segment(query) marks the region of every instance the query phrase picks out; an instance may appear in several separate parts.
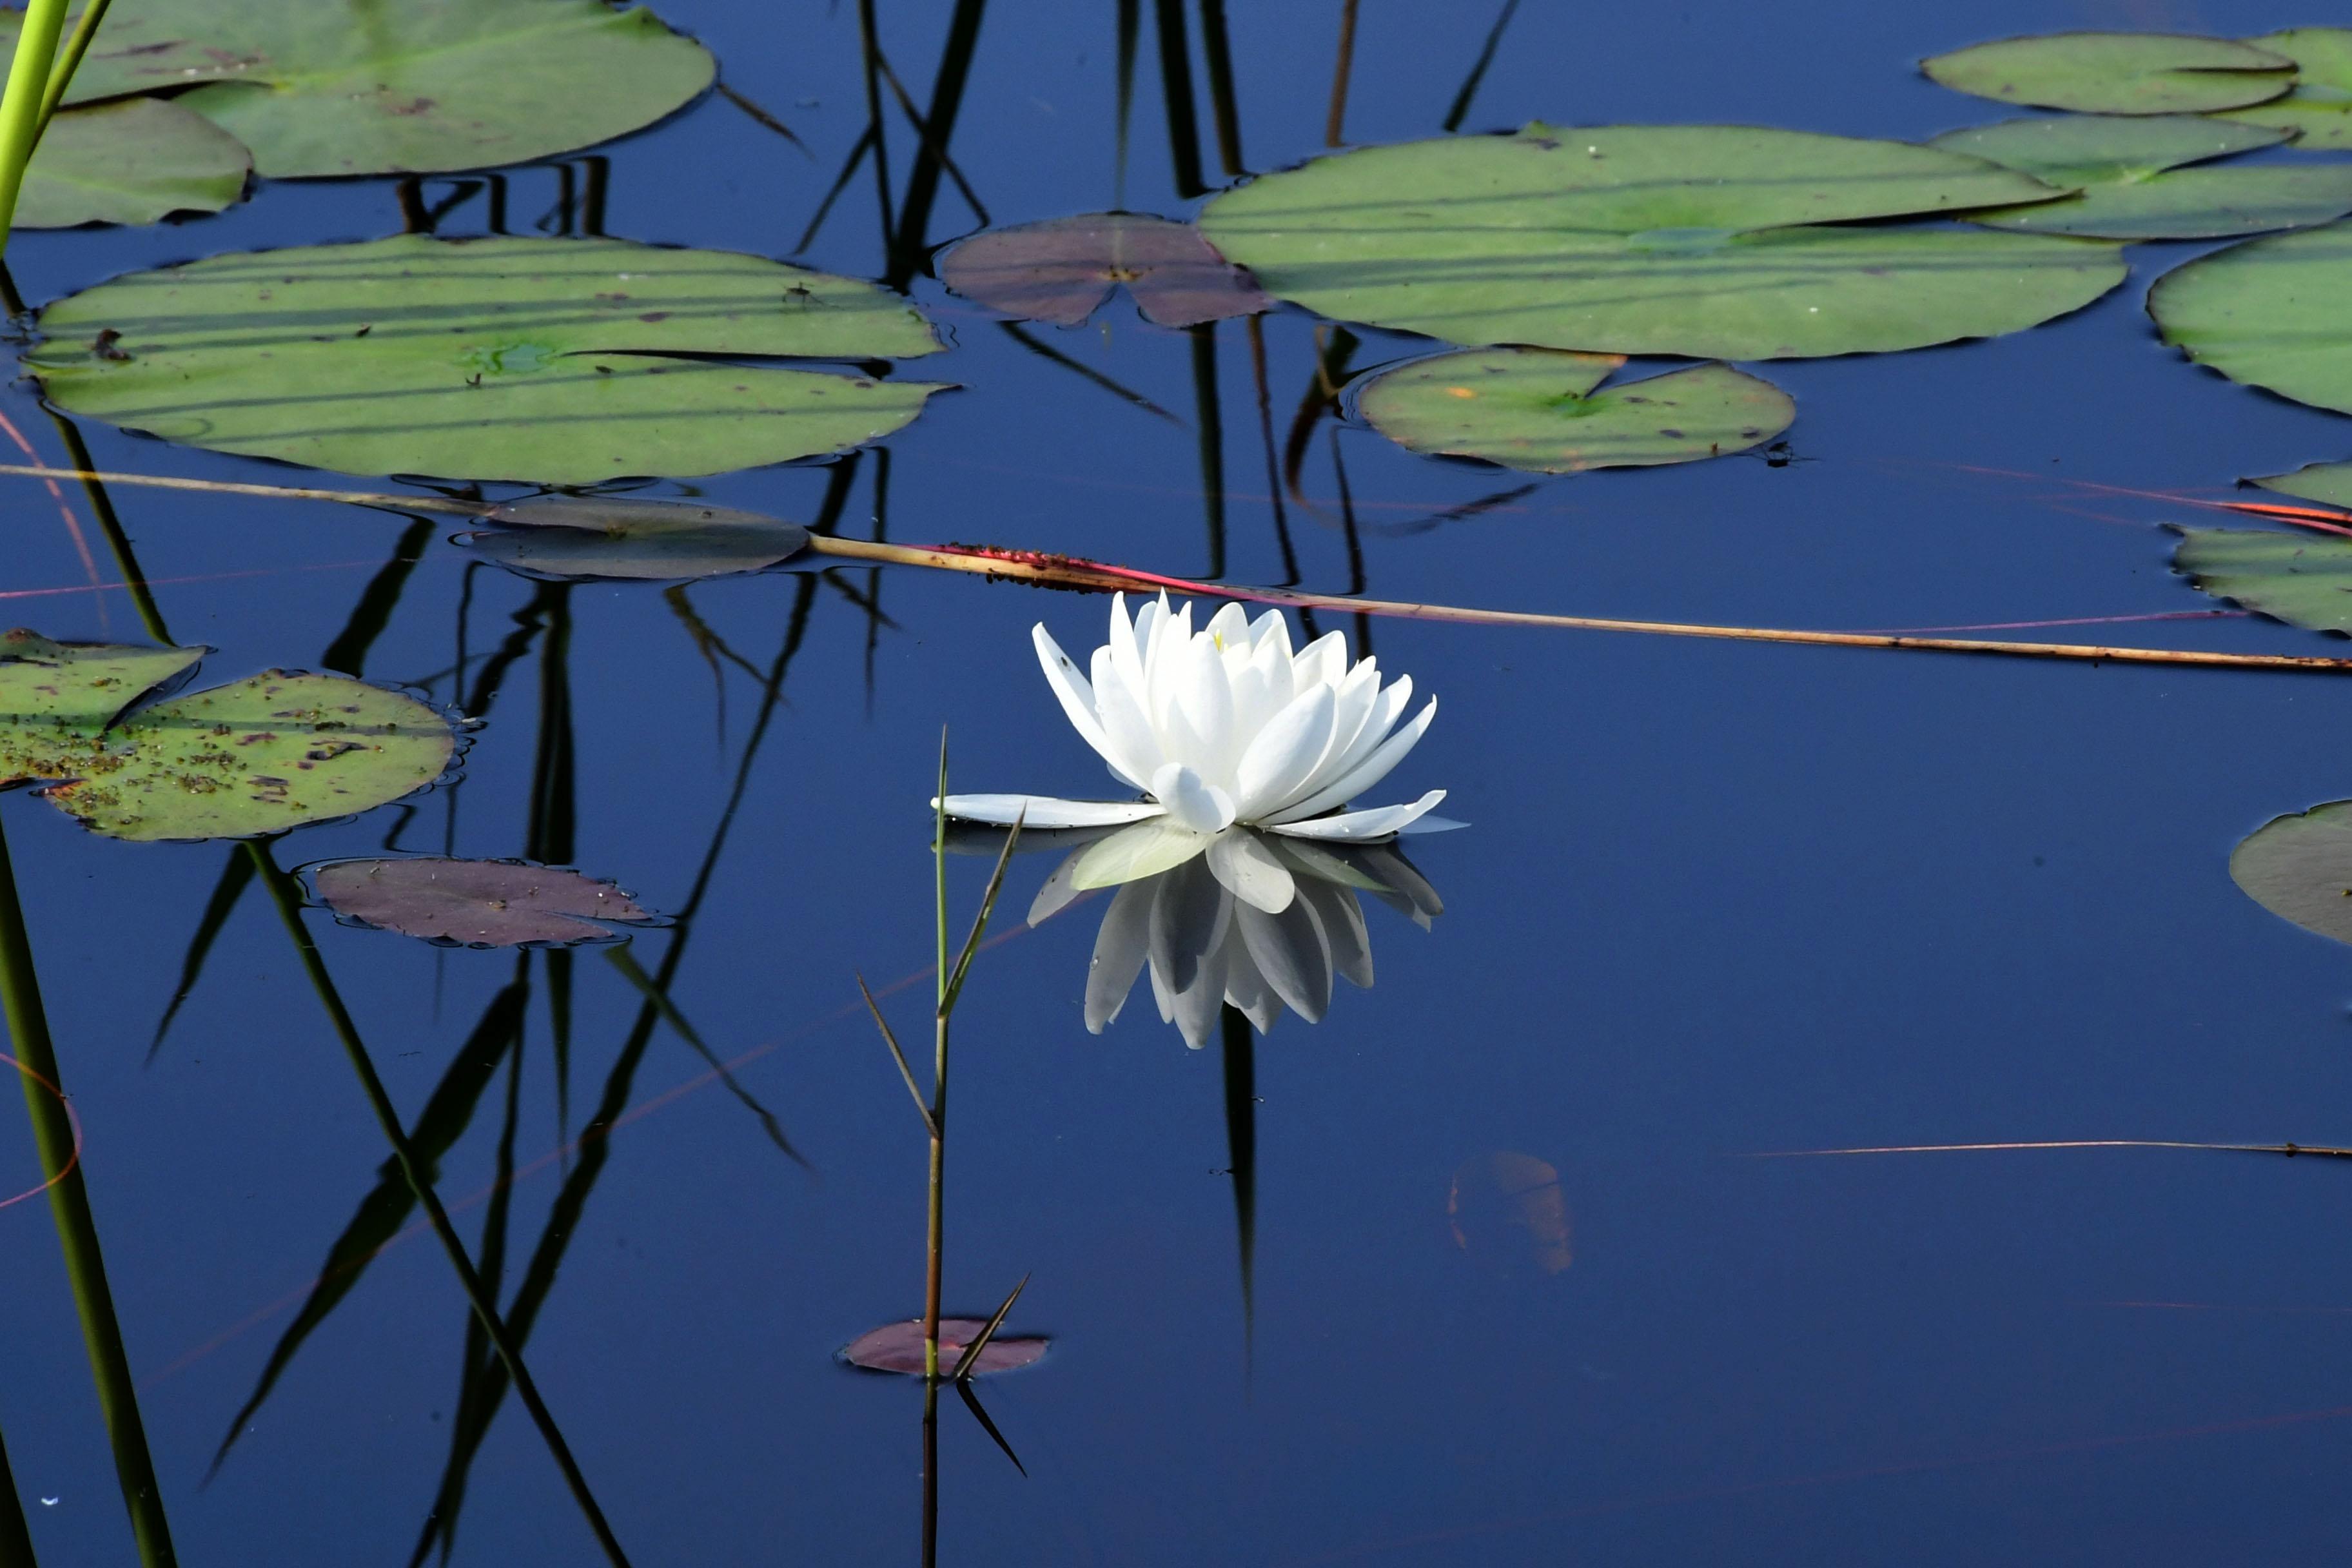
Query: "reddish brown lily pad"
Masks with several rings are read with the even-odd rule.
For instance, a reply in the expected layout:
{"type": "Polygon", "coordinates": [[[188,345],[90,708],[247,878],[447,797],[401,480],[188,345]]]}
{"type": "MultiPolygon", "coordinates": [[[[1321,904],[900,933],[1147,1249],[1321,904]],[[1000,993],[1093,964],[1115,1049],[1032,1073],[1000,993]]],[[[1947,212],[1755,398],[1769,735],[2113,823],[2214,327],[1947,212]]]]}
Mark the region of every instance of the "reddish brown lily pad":
{"type": "Polygon", "coordinates": [[[942,258],[939,275],[952,290],[1008,314],[1060,325],[1079,325],[1122,283],[1146,319],[1162,326],[1181,327],[1265,311],[1274,304],[1245,270],[1226,260],[1191,225],[1146,215],[1112,212],[1054,219],[983,232],[954,247],[942,258]]]}
{"type": "MultiPolygon", "coordinates": [[[[919,1319],[885,1324],[860,1336],[841,1351],[842,1357],[851,1364],[870,1371],[921,1376],[925,1371],[925,1348],[922,1321],[919,1319]]],[[[1050,1341],[1044,1337],[1014,1337],[998,1333],[980,1353],[971,1375],[982,1375],[1016,1370],[1034,1364],[1045,1355],[1050,1341]]],[[[940,1325],[940,1374],[951,1372],[968,1344],[986,1327],[986,1320],[942,1317],[940,1325]]]]}
{"type": "Polygon", "coordinates": [[[388,930],[438,943],[490,948],[569,944],[615,939],[612,925],[656,923],[659,919],[612,883],[595,880],[577,872],[514,860],[469,860],[423,856],[331,861],[310,869],[310,882],[320,901],[348,923],[388,930]]]}

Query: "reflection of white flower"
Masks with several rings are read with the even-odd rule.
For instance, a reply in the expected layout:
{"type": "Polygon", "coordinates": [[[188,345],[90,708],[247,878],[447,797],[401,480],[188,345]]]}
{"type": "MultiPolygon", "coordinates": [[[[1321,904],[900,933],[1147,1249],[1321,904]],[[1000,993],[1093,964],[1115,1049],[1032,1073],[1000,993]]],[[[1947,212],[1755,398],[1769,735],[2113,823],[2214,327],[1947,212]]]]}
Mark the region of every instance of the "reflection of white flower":
{"type": "Polygon", "coordinates": [[[1086,886],[1106,886],[1168,869],[1206,850],[1224,885],[1249,898],[1226,871],[1238,867],[1280,870],[1255,835],[1222,836],[1237,823],[1288,837],[1360,842],[1456,825],[1424,817],[1445,794],[1433,790],[1412,804],[1335,813],[1352,797],[1376,784],[1410,752],[1434,717],[1434,699],[1399,728],[1412,689],[1409,677],[1382,687],[1373,658],[1349,666],[1345,637],[1336,630],[1294,654],[1285,616],[1271,609],[1253,622],[1239,604],[1227,604],[1195,634],[1190,605],[1171,613],[1164,595],[1143,604],[1129,621],[1123,594],[1113,600],[1108,644],[1096,651],[1086,676],[1039,624],[1034,635],[1042,665],[1070,721],[1121,782],[1150,795],[1143,801],[1092,802],[1016,795],[949,796],[946,811],[967,821],[1055,828],[1150,823],[1153,831],[1105,841],[1122,849],[1096,860],[1086,886]]]}
{"type": "MultiPolygon", "coordinates": [[[[1400,853],[1384,844],[1323,845],[1236,828],[1226,829],[1206,854],[1120,886],[1103,916],[1087,976],[1084,1019],[1097,1035],[1117,1016],[1147,963],[1159,1011],[1196,1049],[1214,1036],[1223,1004],[1240,1009],[1264,1033],[1286,1007],[1311,1023],[1322,1019],[1338,976],[1369,988],[1374,975],[1359,890],[1370,893],[1426,927],[1444,906],[1433,889],[1400,853]],[[1232,886],[1231,867],[1237,863],[1259,867],[1242,890],[1232,886]],[[1267,876],[1279,875],[1285,896],[1269,909],[1267,876]]],[[[1116,847],[1119,837],[1155,830],[1150,824],[1124,828],[1085,846],[1066,858],[1037,896],[1028,917],[1034,925],[1070,904],[1083,889],[1079,877],[1090,858],[1127,858],[1116,847]]]]}

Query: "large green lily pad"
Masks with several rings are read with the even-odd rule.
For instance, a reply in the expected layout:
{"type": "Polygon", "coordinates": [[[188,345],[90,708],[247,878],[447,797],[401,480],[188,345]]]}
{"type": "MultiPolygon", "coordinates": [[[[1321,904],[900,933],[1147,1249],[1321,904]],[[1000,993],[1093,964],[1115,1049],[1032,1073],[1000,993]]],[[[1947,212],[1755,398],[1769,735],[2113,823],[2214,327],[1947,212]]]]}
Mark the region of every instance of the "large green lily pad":
{"type": "Polygon", "coordinates": [[[2147,307],[2166,340],[2199,362],[2236,381],[2322,407],[2352,412],[2352,222],[2340,221],[2325,226],[2251,241],[2189,263],[2159,279],[2150,289],[2147,307]]]}
{"type": "Polygon", "coordinates": [[[138,841],[258,837],[371,809],[432,784],[446,770],[457,744],[452,728],[438,713],[408,697],[341,676],[270,671],[228,685],[126,710],[142,695],[192,668],[206,649],[152,649],[53,642],[28,631],[0,634],[0,786],[37,782],[44,796],[101,834],[138,841]]]}
{"type": "Polygon", "coordinates": [[[2234,165],[2224,168],[2185,168],[2181,166],[2274,144],[2293,134],[2277,127],[2221,122],[2203,116],[2076,116],[2021,120],[1948,132],[1929,143],[1996,162],[2078,193],[2065,199],[1974,213],[1970,220],[1990,227],[2130,241],[2231,237],[2327,222],[2352,212],[2352,163],[2234,165]]]}
{"type": "Polygon", "coordinates": [[[2308,465],[2291,473],[2256,478],[2250,482],[2275,492],[2331,506],[2352,509],[2352,462],[2308,465]]]}
{"type": "Polygon", "coordinates": [[[2274,819],[2242,841],[2231,856],[2230,873],[2242,890],[2271,912],[2320,936],[2352,944],[2352,801],[2336,801],[2274,819]]]}
{"type": "Polygon", "coordinates": [[[811,539],[806,528],[764,514],[683,501],[614,496],[548,495],[499,505],[484,517],[494,528],[454,536],[454,542],[519,574],[553,580],[685,581],[764,570],[803,552],[811,539]]]}
{"type": "Polygon", "coordinates": [[[2029,176],[1942,149],[1765,129],[1701,126],[1560,129],[1535,124],[1512,136],[1450,138],[1351,152],[1259,179],[1212,201],[1200,226],[1223,254],[1250,268],[1266,290],[1337,319],[1415,331],[1465,344],[1511,343],[1588,351],[1747,360],[1884,351],[2015,331],[2086,304],[2125,276],[2118,251],[2088,242],[1941,226],[1826,227],[1857,219],[1954,213],[2059,195],[2029,176]]]}
{"type": "Polygon", "coordinates": [[[1999,101],[2095,113],[2154,114],[2233,109],[2280,97],[2294,81],[2294,60],[2266,48],[2215,38],[2147,33],[2074,32],[2005,39],[1936,56],[1921,63],[1926,74],[1946,87],[1999,101]]]}
{"type": "Polygon", "coordinates": [[[2286,95],[2254,107],[2228,111],[2226,119],[2298,132],[2296,150],[2339,150],[2352,146],[2352,28],[2307,26],[2246,40],[2249,44],[2293,59],[2298,68],[2293,89],[2286,95]]]}
{"type": "MultiPolygon", "coordinates": [[[[674,34],[646,10],[616,11],[596,0],[115,0],[68,96],[75,103],[186,87],[181,103],[214,121],[251,148],[259,172],[273,178],[439,172],[500,165],[572,152],[638,129],[678,109],[710,85],[716,66],[702,46],[674,34]]],[[[0,48],[12,42],[20,13],[8,13],[0,48]]]]}
{"type": "Polygon", "coordinates": [[[1476,458],[1515,468],[1547,473],[1685,462],[1746,449],[1781,433],[1795,418],[1793,400],[1770,384],[1720,364],[1706,364],[1595,391],[1623,362],[1620,356],[1505,347],[1457,352],[1412,362],[1372,377],[1359,395],[1359,410],[1381,433],[1413,451],[1476,458]]]}
{"type": "Polygon", "coordinates": [[[135,98],[92,107],[59,110],[46,130],[26,175],[14,221],[18,227],[58,228],[93,223],[149,224],[178,212],[216,213],[241,198],[252,164],[244,145],[205,118],[169,100],[135,98]]]}
{"type": "Polygon", "coordinates": [[[2305,629],[2352,634],[2352,539],[2322,533],[2273,530],[2179,529],[2180,542],[2174,552],[2173,566],[2204,592],[2305,629]]]}
{"type": "Polygon", "coordinates": [[[50,305],[39,320],[47,342],[26,358],[52,400],[68,410],[189,444],[348,472],[579,484],[633,475],[701,475],[844,449],[893,432],[913,418],[937,386],[679,355],[790,356],[855,360],[929,354],[941,347],[927,322],[898,297],[868,284],[739,254],[658,247],[615,240],[499,239],[457,242],[406,236],[364,244],[226,255],[114,280],[50,305]]]}

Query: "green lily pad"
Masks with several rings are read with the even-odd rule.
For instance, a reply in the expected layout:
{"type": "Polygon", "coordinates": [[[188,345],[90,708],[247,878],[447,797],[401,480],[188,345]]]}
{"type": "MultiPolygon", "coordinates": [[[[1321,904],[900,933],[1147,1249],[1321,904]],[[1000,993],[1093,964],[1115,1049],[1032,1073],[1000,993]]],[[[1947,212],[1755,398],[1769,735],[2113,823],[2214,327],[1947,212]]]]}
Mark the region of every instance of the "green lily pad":
{"type": "Polygon", "coordinates": [[[1744,449],[1779,435],[1794,420],[1794,402],[1772,384],[1721,364],[1706,364],[1594,391],[1622,362],[1622,357],[1506,347],[1457,352],[1412,362],[1372,377],[1359,395],[1359,410],[1381,433],[1416,452],[1470,457],[1528,471],[1555,473],[1692,461],[1744,449]]]}
{"type": "Polygon", "coordinates": [[[2352,509],[2352,461],[2329,464],[2312,464],[2287,474],[2255,478],[2250,482],[2275,492],[2331,506],[2352,509]]]}
{"type": "Polygon", "coordinates": [[[1946,87],[1998,101],[2096,113],[2158,114],[2226,110],[2259,103],[2283,95],[2294,81],[2294,60],[2263,47],[2215,38],[2149,33],[2074,32],[2005,39],[1938,55],[1921,62],[1926,74],[1946,87]]]}
{"type": "Polygon", "coordinates": [[[551,495],[500,505],[485,515],[493,529],[454,536],[454,542],[514,572],[553,580],[680,581],[763,570],[804,551],[811,536],[804,528],[764,514],[687,502],[614,496],[585,497],[551,495]]]}
{"type": "Polygon", "coordinates": [[[149,224],[178,212],[215,213],[241,199],[252,163],[244,145],[205,118],[169,100],[135,98],[93,107],[61,110],[52,119],[26,171],[14,222],[21,228],[59,228],[93,223],[149,224]]]}
{"type": "Polygon", "coordinates": [[[897,296],[870,285],[738,254],[657,247],[622,241],[497,238],[460,243],[409,235],[371,243],[219,256],[114,280],[49,305],[39,320],[47,342],[26,357],[51,399],[68,410],[197,446],[347,472],[582,485],[631,475],[697,476],[845,449],[893,432],[915,417],[936,385],[738,363],[707,356],[791,356],[856,360],[929,354],[941,347],[926,321],[897,296]]]}
{"type": "Polygon", "coordinates": [[[2352,222],[2342,222],[2241,244],[2189,263],[2160,278],[2150,289],[2147,305],[2166,341],[2232,380],[2322,407],[2352,412],[2352,222]]]}
{"type": "Polygon", "coordinates": [[[2231,877],[2248,896],[2273,914],[2315,933],[2340,942],[2352,943],[2352,801],[2337,801],[2274,819],[2240,843],[2231,858],[2231,877]]]}
{"type": "Polygon", "coordinates": [[[1836,227],[1822,225],[2015,204],[2060,194],[2028,176],[1941,149],[1780,131],[1709,125],[1562,130],[1535,124],[1512,136],[1449,138],[1350,152],[1256,180],[1211,202],[1200,227],[1224,256],[1250,268],[1265,289],[1326,315],[1471,344],[1510,343],[1587,351],[1746,360],[1886,351],[2020,330],[2086,304],[2125,276],[2117,250],[2083,241],[1942,226],[1836,227]]]}
{"type": "Polygon", "coordinates": [[[2352,635],[2352,539],[2303,531],[2181,528],[2172,564],[2200,590],[2301,628],[2352,635]]]}
{"type": "Polygon", "coordinates": [[[2065,199],[1970,214],[1970,220],[1991,227],[2122,240],[2223,237],[2327,222],[2352,212],[2352,163],[2255,165],[2212,169],[2180,166],[2278,143],[2292,133],[2277,127],[2224,123],[2201,116],[2080,116],[2015,121],[1949,132],[1929,143],[1998,163],[2078,193],[2065,199]]]}
{"type": "Polygon", "coordinates": [[[2295,28],[2247,40],[2250,44],[2294,60],[2298,68],[2293,89],[2286,95],[2254,107],[2231,110],[2223,118],[2287,130],[2299,133],[2294,145],[2298,151],[2352,149],[2352,29],[2335,27],[2295,28]]]}
{"type": "Polygon", "coordinates": [[[43,796],[102,834],[136,842],[257,837],[366,811],[430,784],[445,773],[457,749],[453,727],[435,710],[404,695],[341,676],[277,671],[125,711],[129,703],[188,669],[207,651],[61,644],[20,630],[0,636],[0,786],[38,783],[43,796]]]}
{"type": "MultiPolygon", "coordinates": [[[[672,33],[647,10],[617,11],[595,0],[291,0],[257,5],[242,0],[114,0],[68,96],[74,103],[186,87],[181,104],[212,120],[252,149],[258,172],[272,178],[443,172],[508,164],[573,152],[643,127],[682,107],[711,84],[716,65],[702,46],[672,33]]],[[[7,13],[0,47],[11,45],[22,14],[7,13]]]]}

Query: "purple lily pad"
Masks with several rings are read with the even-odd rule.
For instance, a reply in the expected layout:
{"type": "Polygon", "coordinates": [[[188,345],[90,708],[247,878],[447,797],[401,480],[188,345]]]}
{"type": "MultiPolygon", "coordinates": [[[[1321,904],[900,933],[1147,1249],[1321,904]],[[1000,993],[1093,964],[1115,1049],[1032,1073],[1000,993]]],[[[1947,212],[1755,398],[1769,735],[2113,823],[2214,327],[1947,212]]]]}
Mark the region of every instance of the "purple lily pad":
{"type": "Polygon", "coordinates": [[[470,860],[422,856],[329,861],[310,869],[310,881],[319,900],[346,922],[392,931],[437,943],[492,948],[569,944],[616,939],[611,925],[659,923],[659,919],[611,882],[594,880],[576,871],[547,868],[519,860],[470,860]]]}
{"type": "Polygon", "coordinates": [[[984,232],[955,246],[941,259],[939,275],[950,289],[1010,315],[1066,326],[1081,323],[1122,283],[1146,318],[1161,326],[1181,327],[1265,311],[1274,304],[1245,270],[1226,260],[1190,225],[1151,216],[1113,212],[1053,219],[984,232]]]}
{"type": "MultiPolygon", "coordinates": [[[[840,1352],[845,1361],[865,1370],[921,1376],[925,1370],[925,1349],[922,1321],[919,1319],[889,1323],[864,1333],[840,1352]]],[[[1043,1357],[1050,1342],[1045,1337],[1013,1337],[999,1332],[982,1352],[972,1371],[974,1376],[1017,1370],[1033,1364],[1043,1357]]],[[[986,1319],[942,1318],[940,1324],[940,1352],[942,1375],[952,1369],[969,1343],[986,1327],[986,1319]]]]}

